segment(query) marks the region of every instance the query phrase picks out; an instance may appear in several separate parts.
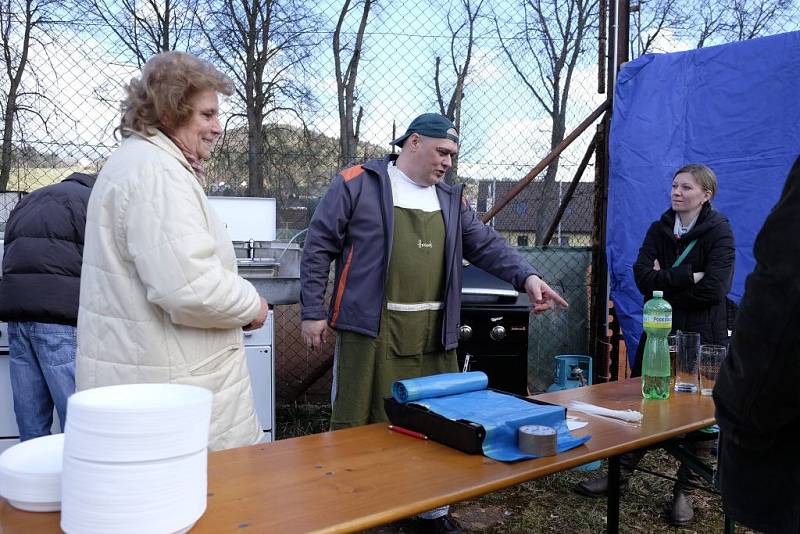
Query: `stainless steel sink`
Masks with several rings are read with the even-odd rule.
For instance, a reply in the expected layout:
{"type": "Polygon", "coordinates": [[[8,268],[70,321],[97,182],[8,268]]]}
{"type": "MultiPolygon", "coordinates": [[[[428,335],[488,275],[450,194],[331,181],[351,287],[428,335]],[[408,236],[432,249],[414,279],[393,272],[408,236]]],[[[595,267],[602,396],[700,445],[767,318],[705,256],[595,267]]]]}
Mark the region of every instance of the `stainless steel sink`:
{"type": "Polygon", "coordinates": [[[244,258],[239,258],[237,261],[237,266],[240,275],[246,278],[276,278],[280,269],[280,264],[273,258],[256,258],[252,259],[244,258]]]}
{"type": "Polygon", "coordinates": [[[253,284],[259,293],[271,304],[293,304],[299,301],[300,288],[299,271],[300,265],[301,249],[296,243],[268,242],[240,243],[235,242],[234,247],[237,254],[237,262],[239,274],[253,284]]]}

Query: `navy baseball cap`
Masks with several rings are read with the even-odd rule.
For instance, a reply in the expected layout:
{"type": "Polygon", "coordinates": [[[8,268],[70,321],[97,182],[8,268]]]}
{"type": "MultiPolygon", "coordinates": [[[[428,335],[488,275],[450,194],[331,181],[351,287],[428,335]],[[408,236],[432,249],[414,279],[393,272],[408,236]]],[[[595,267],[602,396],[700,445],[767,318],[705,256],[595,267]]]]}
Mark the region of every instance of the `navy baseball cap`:
{"type": "Polygon", "coordinates": [[[402,147],[406,139],[414,133],[432,138],[449,139],[458,144],[459,140],[458,134],[453,123],[446,117],[442,115],[434,113],[426,113],[415,118],[408,127],[407,131],[403,135],[392,141],[390,144],[402,147]]]}

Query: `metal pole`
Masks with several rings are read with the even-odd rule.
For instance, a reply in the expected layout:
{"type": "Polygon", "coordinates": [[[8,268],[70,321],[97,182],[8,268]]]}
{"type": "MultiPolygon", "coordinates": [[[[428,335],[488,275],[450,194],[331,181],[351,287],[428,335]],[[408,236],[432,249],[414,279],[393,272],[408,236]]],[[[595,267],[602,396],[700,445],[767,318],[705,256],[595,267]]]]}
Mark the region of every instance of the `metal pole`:
{"type": "Polygon", "coordinates": [[[607,64],[607,81],[606,85],[608,98],[613,99],[616,70],[617,63],[616,58],[616,52],[617,22],[616,18],[617,14],[617,4],[618,0],[601,0],[608,1],[608,26],[607,55],[608,59],[607,64]]]}
{"type": "Polygon", "coordinates": [[[618,0],[618,7],[617,52],[617,57],[616,70],[618,72],[622,65],[629,60],[629,55],[630,33],[629,29],[630,9],[630,0],[618,0]]]}
{"type": "Polygon", "coordinates": [[[621,478],[620,467],[620,456],[613,456],[609,458],[608,471],[607,508],[607,527],[606,532],[610,534],[618,534],[619,530],[619,514],[620,492],[620,482],[621,478]]]}
{"type": "Polygon", "coordinates": [[[601,0],[599,4],[598,48],[598,93],[602,94],[606,92],[606,75],[607,25],[607,0],[601,0]]]}
{"type": "MultiPolygon", "coordinates": [[[[558,222],[557,237],[557,242],[560,247],[561,244],[561,233],[562,227],[561,223],[561,219],[560,217],[558,222]]],[[[563,183],[564,182],[560,181],[558,182],[559,186],[559,203],[563,205],[562,191],[562,187],[563,183]]]]}
{"type": "Polygon", "coordinates": [[[598,134],[595,134],[586,150],[583,158],[578,167],[571,183],[562,199],[558,210],[551,224],[546,233],[543,241],[545,248],[551,240],[557,226],[560,233],[560,228],[561,220],[568,204],[571,200],[582,176],[592,156],[595,151],[598,134]]]}
{"type": "Polygon", "coordinates": [[[609,22],[608,50],[609,54],[608,69],[608,100],[611,104],[611,109],[598,128],[599,137],[596,161],[595,201],[595,220],[592,245],[593,251],[591,281],[592,311],[593,315],[590,328],[591,349],[595,360],[594,370],[598,381],[607,381],[614,375],[610,370],[610,359],[608,337],[608,310],[609,288],[608,269],[605,249],[606,241],[606,223],[609,169],[609,147],[611,115],[617,71],[629,58],[629,24],[630,0],[610,0],[608,12],[609,22]]]}
{"type": "Polygon", "coordinates": [[[607,382],[610,378],[609,368],[608,317],[608,281],[607,262],[605,248],[605,230],[607,199],[607,191],[606,182],[608,173],[607,160],[607,128],[608,122],[608,115],[597,128],[597,147],[595,161],[594,220],[592,239],[592,262],[590,292],[591,299],[590,348],[594,361],[593,370],[595,377],[594,383],[607,382]]]}

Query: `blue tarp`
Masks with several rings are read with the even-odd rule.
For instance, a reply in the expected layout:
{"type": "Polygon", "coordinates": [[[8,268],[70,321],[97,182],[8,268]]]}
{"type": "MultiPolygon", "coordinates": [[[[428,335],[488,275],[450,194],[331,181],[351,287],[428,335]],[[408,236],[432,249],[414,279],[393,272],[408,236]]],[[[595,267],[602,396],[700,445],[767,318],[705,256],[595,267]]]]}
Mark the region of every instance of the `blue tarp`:
{"type": "Polygon", "coordinates": [[[632,268],[647,229],[669,206],[671,179],[674,171],[687,163],[705,163],[718,175],[719,189],[713,205],[731,220],[736,240],[736,268],[730,297],[737,302],[743,293],[745,279],[755,266],[752,250],[755,237],[779,195],[789,169],[800,151],[800,31],[785,34],[681,53],[643,56],[625,65],[618,77],[611,130],[607,241],[611,295],[624,333],[629,359],[633,360],[640,335],[643,298],[635,286],[632,268]]]}
{"type": "Polygon", "coordinates": [[[508,394],[485,389],[488,383],[488,376],[482,372],[446,373],[411,379],[396,381],[392,388],[394,400],[401,403],[412,402],[453,421],[466,420],[482,425],[487,432],[482,445],[484,455],[499,461],[512,461],[535,458],[535,455],[525,453],[518,448],[518,428],[528,425],[543,425],[555,428],[557,435],[557,452],[563,452],[585,443],[591,436],[573,437],[566,423],[566,409],[560,406],[535,404],[508,394]]]}
{"type": "Polygon", "coordinates": [[[451,420],[465,420],[481,424],[487,432],[482,445],[483,452],[487,457],[500,461],[513,461],[534,458],[538,456],[524,452],[518,448],[518,428],[528,425],[542,425],[554,428],[557,434],[556,450],[560,453],[583,444],[590,439],[590,435],[575,437],[571,433],[566,422],[566,409],[560,406],[535,404],[508,394],[485,389],[446,396],[418,399],[415,403],[451,420]]]}

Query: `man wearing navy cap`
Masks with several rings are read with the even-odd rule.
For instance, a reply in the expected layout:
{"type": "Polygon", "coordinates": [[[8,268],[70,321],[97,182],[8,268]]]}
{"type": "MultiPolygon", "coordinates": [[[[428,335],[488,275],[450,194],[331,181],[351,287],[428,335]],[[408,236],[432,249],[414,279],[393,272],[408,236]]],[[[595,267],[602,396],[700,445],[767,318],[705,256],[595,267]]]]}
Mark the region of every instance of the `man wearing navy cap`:
{"type": "MultiPolygon", "coordinates": [[[[391,395],[391,385],[396,380],[456,371],[463,258],[529,294],[534,314],[567,303],[543,281],[540,274],[496,232],[482,222],[463,196],[463,185],[449,185],[443,181],[459,148],[458,133],[450,120],[439,114],[423,114],[413,120],[405,133],[391,143],[402,148],[401,153],[344,169],[335,177],[312,217],[303,252],[301,267],[302,334],[307,345],[312,351],[325,342],[327,325],[337,331],[332,398],[331,428],[338,429],[386,420],[382,398],[391,395]],[[336,261],[334,294],[327,313],[323,302],[331,261],[336,261]]],[[[435,530],[449,530],[439,517],[435,530]]]]}

